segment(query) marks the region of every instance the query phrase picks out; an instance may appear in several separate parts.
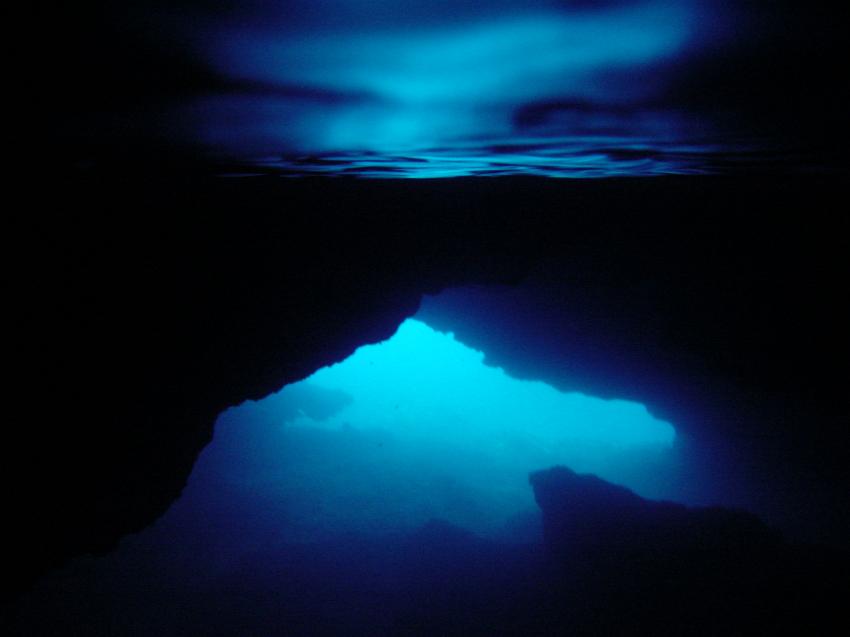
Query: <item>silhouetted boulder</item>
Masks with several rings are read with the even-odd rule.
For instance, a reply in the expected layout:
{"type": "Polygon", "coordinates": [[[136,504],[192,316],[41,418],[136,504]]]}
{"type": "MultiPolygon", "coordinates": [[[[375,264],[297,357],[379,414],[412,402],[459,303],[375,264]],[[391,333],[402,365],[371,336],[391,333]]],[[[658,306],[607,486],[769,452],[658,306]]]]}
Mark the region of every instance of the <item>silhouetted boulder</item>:
{"type": "Polygon", "coordinates": [[[578,553],[598,552],[609,555],[618,552],[668,554],[672,551],[684,551],[697,553],[720,552],[726,554],[742,551],[757,552],[773,549],[780,541],[779,536],[751,514],[717,507],[707,508],[690,508],[676,503],[645,500],[626,488],[611,484],[593,475],[580,475],[565,467],[558,467],[533,473],[530,477],[536,499],[543,512],[545,539],[552,550],[565,557],[578,553]]]}
{"type": "Polygon", "coordinates": [[[830,632],[846,588],[841,572],[846,573],[848,559],[842,552],[790,545],[754,516],[746,512],[717,508],[691,508],[672,503],[649,501],[624,488],[606,482],[592,475],[580,475],[562,466],[534,473],[529,477],[543,515],[544,536],[550,559],[552,625],[573,627],[577,634],[766,634],[791,627],[810,630],[819,625],[830,632]]]}

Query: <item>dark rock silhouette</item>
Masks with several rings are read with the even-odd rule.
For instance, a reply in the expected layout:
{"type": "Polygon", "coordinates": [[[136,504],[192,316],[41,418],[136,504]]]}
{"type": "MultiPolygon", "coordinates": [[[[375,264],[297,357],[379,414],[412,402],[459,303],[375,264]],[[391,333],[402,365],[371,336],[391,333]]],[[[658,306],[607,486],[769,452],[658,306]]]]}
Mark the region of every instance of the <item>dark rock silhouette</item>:
{"type": "Polygon", "coordinates": [[[375,536],[354,533],[312,541],[261,545],[225,569],[210,569],[208,557],[193,551],[179,551],[177,561],[142,547],[133,552],[125,547],[105,559],[78,562],[74,568],[47,577],[21,604],[3,635],[31,637],[60,634],[71,624],[83,634],[136,635],[384,635],[531,636],[575,635],[674,636],[707,635],[846,634],[847,555],[834,550],[789,544],[748,513],[721,509],[693,509],[674,504],[647,501],[618,486],[561,467],[532,474],[531,480],[543,512],[546,544],[488,540],[441,520],[432,520],[418,529],[375,536]]]}
{"type": "Polygon", "coordinates": [[[720,508],[690,508],[680,504],[645,500],[626,488],[611,484],[593,475],[579,475],[564,466],[533,473],[530,478],[538,504],[543,512],[545,538],[550,547],[568,559],[569,555],[584,556],[598,552],[608,555],[631,551],[637,546],[642,551],[660,554],[679,552],[726,552],[774,550],[780,541],[779,536],[751,514],[720,508]]]}
{"type": "Polygon", "coordinates": [[[579,634],[626,634],[679,635],[774,634],[792,629],[842,635],[836,621],[847,627],[839,612],[849,588],[844,580],[850,560],[843,552],[787,544],[779,535],[749,513],[719,508],[689,508],[675,503],[647,501],[632,492],[591,475],[579,475],[564,466],[534,473],[529,477],[542,512],[545,540],[551,560],[551,604],[553,625],[573,626],[579,634]]]}

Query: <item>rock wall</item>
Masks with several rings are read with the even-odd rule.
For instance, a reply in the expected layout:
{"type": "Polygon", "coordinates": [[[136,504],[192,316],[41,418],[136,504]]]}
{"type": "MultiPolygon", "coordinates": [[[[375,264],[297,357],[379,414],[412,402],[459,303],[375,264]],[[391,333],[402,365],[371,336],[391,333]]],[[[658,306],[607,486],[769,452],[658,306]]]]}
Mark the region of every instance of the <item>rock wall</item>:
{"type": "Polygon", "coordinates": [[[689,508],[671,503],[650,501],[591,475],[579,475],[562,466],[532,474],[530,480],[543,514],[544,534],[550,558],[552,625],[573,627],[580,634],[743,634],[750,635],[805,631],[839,634],[847,629],[839,611],[847,589],[843,574],[850,563],[846,553],[785,543],[781,537],[749,513],[720,508],[689,508]]]}
{"type": "MultiPolygon", "coordinates": [[[[216,415],[227,406],[265,395],[351,353],[360,344],[382,340],[418,308],[423,294],[470,284],[507,284],[530,290],[539,310],[512,317],[507,347],[486,339],[487,317],[442,314],[433,326],[451,328],[473,346],[482,345],[510,370],[565,385],[565,369],[580,370],[586,386],[608,387],[608,394],[645,399],[658,414],[683,414],[680,388],[699,403],[728,397],[723,413],[741,415],[736,421],[683,420],[681,426],[710,452],[712,436],[751,441],[740,450],[743,458],[765,440],[772,451],[759,460],[767,480],[781,484],[780,503],[795,489],[812,493],[824,515],[814,526],[833,537],[847,528],[845,415],[840,398],[846,378],[846,311],[839,302],[846,285],[846,221],[835,213],[841,184],[827,178],[670,178],[578,182],[525,179],[431,181],[286,180],[269,178],[215,179],[190,174],[142,179],[114,172],[46,178],[15,206],[9,232],[11,289],[6,307],[13,321],[7,400],[5,478],[13,493],[4,506],[12,550],[23,558],[20,570],[6,571],[7,589],[16,590],[73,554],[108,551],[122,536],[150,524],[178,497],[198,453],[211,438],[216,415]],[[510,351],[523,337],[554,335],[545,356],[537,349],[510,351]],[[556,272],[557,285],[540,292],[518,284],[529,277],[556,272]],[[537,320],[555,305],[576,322],[537,320]],[[597,304],[575,305],[564,290],[577,290],[597,304]],[[594,325],[593,338],[584,338],[574,325],[594,325]]],[[[492,337],[503,333],[504,321],[494,313],[492,337]]]]}

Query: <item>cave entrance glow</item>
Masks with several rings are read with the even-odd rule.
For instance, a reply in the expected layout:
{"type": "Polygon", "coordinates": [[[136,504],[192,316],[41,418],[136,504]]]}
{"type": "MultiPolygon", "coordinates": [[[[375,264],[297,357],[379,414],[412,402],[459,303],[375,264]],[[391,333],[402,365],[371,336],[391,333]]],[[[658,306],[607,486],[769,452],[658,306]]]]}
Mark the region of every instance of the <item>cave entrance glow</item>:
{"type": "Polygon", "coordinates": [[[216,439],[200,461],[192,480],[212,479],[221,484],[217,497],[228,492],[277,528],[283,527],[288,540],[306,540],[339,533],[393,532],[414,529],[434,518],[489,536],[527,527],[537,512],[526,476],[532,471],[562,463],[580,472],[591,472],[653,496],[660,469],[669,459],[675,435],[672,425],[652,417],[642,404],[619,400],[604,400],[575,393],[564,393],[542,382],[513,379],[501,369],[485,365],[484,355],[417,320],[406,320],[393,337],[380,344],[361,347],[345,361],[323,369],[261,401],[247,403],[224,414],[218,423],[216,439]]]}

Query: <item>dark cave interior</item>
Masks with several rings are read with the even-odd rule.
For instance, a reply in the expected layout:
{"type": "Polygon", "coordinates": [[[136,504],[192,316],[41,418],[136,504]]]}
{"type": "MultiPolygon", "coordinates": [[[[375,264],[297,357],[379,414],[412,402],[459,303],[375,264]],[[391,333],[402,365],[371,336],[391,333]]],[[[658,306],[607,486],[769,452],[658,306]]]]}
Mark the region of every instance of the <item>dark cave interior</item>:
{"type": "Polygon", "coordinates": [[[23,558],[5,576],[13,600],[40,576],[78,554],[110,552],[122,537],[151,525],[178,498],[220,412],[247,399],[257,399],[349,355],[360,345],[386,340],[404,319],[415,314],[486,353],[487,359],[521,378],[543,379],[559,389],[641,401],[676,426],[684,442],[692,485],[710,485],[709,493],[689,492],[681,498],[710,502],[716,493],[733,494],[731,505],[755,512],[794,541],[847,549],[847,440],[841,395],[846,373],[846,309],[840,300],[845,280],[846,222],[836,209],[841,184],[830,178],[686,178],[576,182],[522,179],[427,182],[324,180],[119,179],[113,176],[68,179],[59,190],[67,206],[29,220],[19,236],[26,249],[27,278],[18,280],[21,357],[15,361],[24,416],[13,432],[15,487],[10,504],[13,549],[23,558]]]}

